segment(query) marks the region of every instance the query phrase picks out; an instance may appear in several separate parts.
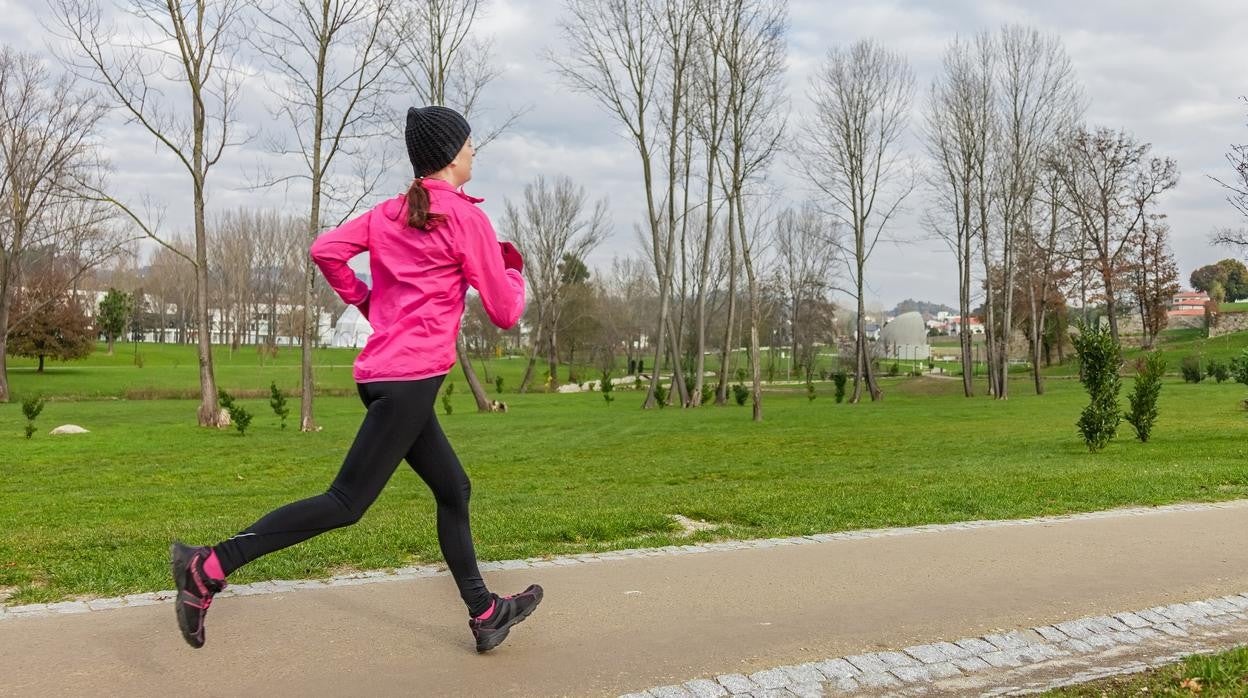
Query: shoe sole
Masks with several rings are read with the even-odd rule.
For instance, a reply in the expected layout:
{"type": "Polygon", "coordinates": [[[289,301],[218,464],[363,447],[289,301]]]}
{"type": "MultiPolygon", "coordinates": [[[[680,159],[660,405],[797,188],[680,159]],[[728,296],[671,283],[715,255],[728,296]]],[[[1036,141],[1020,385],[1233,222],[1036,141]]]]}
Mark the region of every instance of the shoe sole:
{"type": "Polygon", "coordinates": [[[477,648],[477,653],[483,653],[492,650],[501,644],[509,635],[511,628],[525,620],[540,604],[544,596],[544,591],[540,591],[536,594],[537,602],[530,607],[515,618],[512,622],[500,629],[495,633],[486,638],[485,644],[478,643],[477,648]]]}
{"type": "Polygon", "coordinates": [[[186,566],[189,561],[183,556],[179,554],[179,545],[175,543],[170,546],[171,572],[175,587],[175,613],[178,625],[184,640],[191,647],[197,649],[202,648],[204,641],[196,638],[186,619],[183,609],[182,595],[185,588],[182,583],[182,577],[185,573],[186,566]]]}

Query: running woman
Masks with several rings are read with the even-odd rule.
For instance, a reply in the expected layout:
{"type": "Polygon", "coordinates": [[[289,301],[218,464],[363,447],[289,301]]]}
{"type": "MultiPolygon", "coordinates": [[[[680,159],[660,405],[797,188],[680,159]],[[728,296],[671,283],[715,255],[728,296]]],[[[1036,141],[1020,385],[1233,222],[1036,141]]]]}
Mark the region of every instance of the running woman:
{"type": "Polygon", "coordinates": [[[493,649],[507,637],[511,627],[525,619],[542,600],[543,590],[537,584],[514,596],[501,597],[488,591],[477,565],[469,524],[470,481],[435,417],[435,397],[456,359],[455,347],[468,285],[477,289],[489,318],[502,329],[513,327],[524,310],[523,258],[510,243],[500,243],[478,200],[460,190],[471,178],[474,153],[468,121],[454,110],[432,105],[407,111],[405,141],[416,178],[407,192],[320,236],[311,247],[311,256],[342,300],[358,308],[375,330],[354,364],[354,379],[367,412],[337,476],[325,493],[278,508],[235,536],[212,547],[191,547],[176,541],[171,547],[172,571],[177,591],[175,610],[183,638],[195,649],[204,646],[204,619],[214,595],[225,588],[228,575],[257,558],[361,519],[403,459],[429,486],[437,502],[437,530],[440,547],[468,610],[478,653],[493,649]],[[350,270],[348,260],[369,251],[373,291],[350,270]]]}

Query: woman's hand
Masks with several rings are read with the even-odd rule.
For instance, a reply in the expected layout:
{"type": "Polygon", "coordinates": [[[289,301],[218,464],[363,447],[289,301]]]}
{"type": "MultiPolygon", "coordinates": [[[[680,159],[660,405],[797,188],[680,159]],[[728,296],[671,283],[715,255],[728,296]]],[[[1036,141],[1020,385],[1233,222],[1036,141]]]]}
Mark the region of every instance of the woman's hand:
{"type": "Polygon", "coordinates": [[[514,269],[522,273],[524,264],[523,259],[519,251],[509,242],[499,242],[500,250],[502,255],[505,268],[514,269]]]}

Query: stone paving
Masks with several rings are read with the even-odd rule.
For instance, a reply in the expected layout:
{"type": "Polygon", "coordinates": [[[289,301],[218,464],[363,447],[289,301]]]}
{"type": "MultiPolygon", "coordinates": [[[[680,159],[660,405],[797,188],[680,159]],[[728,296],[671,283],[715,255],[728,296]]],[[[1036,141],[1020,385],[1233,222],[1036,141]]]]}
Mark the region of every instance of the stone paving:
{"type": "Polygon", "coordinates": [[[839,695],[971,695],[992,696],[1025,695],[1171,663],[1188,655],[1248,641],[1248,593],[1192,602],[1080,619],[984,636],[907,647],[900,650],[857,654],[798,665],[776,667],[747,675],[729,674],[625,694],[622,698],[714,698],[726,695],[741,698],[808,698],[839,695]],[[1057,670],[1057,678],[1017,682],[1020,672],[999,671],[1046,667],[1057,670]],[[1103,666],[1114,654],[1126,659],[1103,666]]]}

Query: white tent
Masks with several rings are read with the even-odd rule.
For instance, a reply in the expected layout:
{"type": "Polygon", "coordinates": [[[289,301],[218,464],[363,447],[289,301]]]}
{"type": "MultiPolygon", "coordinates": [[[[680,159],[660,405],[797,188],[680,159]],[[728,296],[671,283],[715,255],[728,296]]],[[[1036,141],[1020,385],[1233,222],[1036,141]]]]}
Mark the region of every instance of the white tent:
{"type": "Polygon", "coordinates": [[[926,360],[931,356],[927,338],[927,329],[921,314],[917,312],[908,312],[898,316],[884,327],[881,333],[880,340],[883,350],[882,356],[897,359],[926,360]]]}
{"type": "Polygon", "coordinates": [[[368,338],[373,332],[372,327],[355,306],[348,306],[338,320],[330,346],[338,348],[362,348],[368,338]]]}

